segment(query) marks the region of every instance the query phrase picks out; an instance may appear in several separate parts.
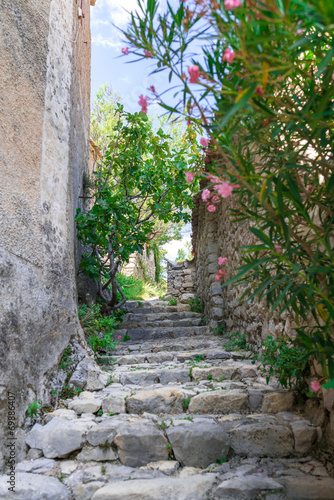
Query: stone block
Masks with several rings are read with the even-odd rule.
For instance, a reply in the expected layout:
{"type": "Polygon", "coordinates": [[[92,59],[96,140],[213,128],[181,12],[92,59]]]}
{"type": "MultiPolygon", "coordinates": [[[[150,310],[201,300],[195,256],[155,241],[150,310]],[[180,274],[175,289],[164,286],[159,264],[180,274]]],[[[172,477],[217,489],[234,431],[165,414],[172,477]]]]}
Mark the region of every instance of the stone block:
{"type": "Polygon", "coordinates": [[[143,370],[135,370],[137,371],[121,373],[119,379],[121,384],[124,385],[149,386],[158,383],[159,381],[158,373],[153,371],[143,370]]]}
{"type": "Polygon", "coordinates": [[[86,445],[77,456],[77,460],[84,462],[94,461],[98,462],[103,461],[114,461],[118,459],[117,455],[114,450],[110,447],[94,447],[86,445]]]}
{"type": "Polygon", "coordinates": [[[72,452],[82,448],[86,440],[85,435],[87,431],[93,424],[88,422],[84,422],[76,421],[72,422],[59,418],[54,418],[49,423],[44,426],[36,424],[27,436],[26,439],[26,444],[33,448],[41,449],[45,457],[50,458],[60,458],[65,457],[72,452]]]}
{"type": "Polygon", "coordinates": [[[54,477],[30,473],[18,472],[14,475],[16,476],[15,485],[15,492],[13,495],[8,492],[8,476],[5,475],[0,477],[0,498],[6,500],[16,499],[19,500],[71,500],[71,493],[58,479],[54,477]]]}
{"type": "Polygon", "coordinates": [[[100,409],[102,404],[102,400],[100,399],[78,399],[69,403],[68,408],[73,410],[79,415],[86,413],[95,413],[100,409]]]}
{"type": "Polygon", "coordinates": [[[134,467],[139,467],[155,461],[167,460],[169,453],[167,447],[168,442],[163,433],[152,423],[135,422],[135,423],[126,425],[121,428],[115,438],[114,441],[118,449],[119,457],[122,463],[127,466],[134,467]]]}
{"type": "Polygon", "coordinates": [[[185,421],[183,425],[171,426],[166,431],[168,439],[172,447],[175,458],[184,466],[201,467],[206,467],[217,460],[221,460],[227,457],[230,446],[230,438],[220,425],[213,422],[191,422],[185,421]]]}
{"type": "Polygon", "coordinates": [[[222,499],[226,500],[235,499],[248,499],[253,500],[266,497],[262,496],[268,493],[272,499],[272,495],[278,495],[277,498],[282,498],[279,493],[283,493],[283,488],[281,484],[271,478],[254,475],[250,475],[243,477],[237,477],[223,481],[213,493],[213,497],[215,500],[222,499]]]}
{"type": "Polygon", "coordinates": [[[103,413],[110,413],[117,414],[124,413],[126,412],[125,403],[125,397],[110,396],[105,398],[102,401],[102,407],[103,413]]]}
{"type": "Polygon", "coordinates": [[[182,401],[184,398],[183,392],[175,388],[159,388],[154,390],[144,391],[128,398],[126,401],[126,408],[128,413],[140,414],[146,412],[155,414],[164,413],[182,413],[182,401]]]}
{"type": "Polygon", "coordinates": [[[103,487],[94,494],[92,500],[117,500],[121,499],[152,500],[165,500],[169,499],[178,500],[206,500],[208,491],[212,488],[215,479],[215,474],[208,475],[193,475],[187,478],[175,478],[169,477],[152,480],[142,480],[114,482],[103,487]]]}
{"type": "Polygon", "coordinates": [[[312,426],[308,421],[302,420],[297,420],[290,423],[293,432],[295,443],[295,452],[304,454],[308,452],[312,446],[316,443],[317,439],[317,431],[316,427],[312,426]]]}
{"type": "Polygon", "coordinates": [[[293,453],[294,445],[294,440],[292,430],[287,426],[272,424],[264,421],[258,423],[242,425],[231,431],[231,444],[236,454],[251,457],[266,457],[285,457],[289,456],[293,453]]]}
{"type": "Polygon", "coordinates": [[[292,392],[271,392],[264,395],[261,410],[263,412],[272,413],[276,413],[288,411],[291,411],[294,403],[294,396],[292,392]]]}
{"type": "Polygon", "coordinates": [[[236,389],[234,390],[220,390],[205,392],[193,397],[190,402],[189,409],[189,413],[212,414],[223,414],[240,412],[249,410],[248,394],[241,390],[236,389]]]}

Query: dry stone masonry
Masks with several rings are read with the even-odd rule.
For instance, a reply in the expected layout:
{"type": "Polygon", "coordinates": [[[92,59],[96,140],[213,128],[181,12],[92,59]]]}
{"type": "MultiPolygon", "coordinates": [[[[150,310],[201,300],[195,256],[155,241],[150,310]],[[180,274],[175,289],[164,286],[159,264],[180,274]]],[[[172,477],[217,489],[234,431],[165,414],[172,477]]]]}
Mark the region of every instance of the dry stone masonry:
{"type": "Polygon", "coordinates": [[[175,299],[182,304],[188,304],[189,300],[195,298],[196,296],[194,285],[195,270],[194,261],[185,260],[185,261],[179,264],[167,260],[167,293],[166,300],[175,299]]]}
{"type": "Polygon", "coordinates": [[[198,326],[202,315],[190,311],[187,305],[170,306],[160,301],[129,303],[119,335],[126,333],[132,338],[127,342],[121,342],[112,356],[101,356],[105,372],[92,374],[92,366],[78,367],[71,381],[85,390],[72,400],[63,400],[57,410],[49,413],[26,434],[27,457],[16,466],[16,495],[8,493],[6,476],[0,477],[0,498],[28,500],[194,500],[266,499],[271,500],[329,500],[334,498],[334,479],[330,478],[324,465],[312,456],[322,431],[296,410],[293,394],[282,388],[274,379],[267,385],[247,351],[229,352],[224,349],[224,340],[207,333],[207,326],[198,326]]]}

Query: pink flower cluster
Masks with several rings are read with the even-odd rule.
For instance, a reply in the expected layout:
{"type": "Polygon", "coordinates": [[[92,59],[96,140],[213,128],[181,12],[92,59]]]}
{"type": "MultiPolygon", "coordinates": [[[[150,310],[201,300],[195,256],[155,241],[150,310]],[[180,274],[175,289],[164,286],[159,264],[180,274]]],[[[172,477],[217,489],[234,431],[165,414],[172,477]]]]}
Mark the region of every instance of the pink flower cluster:
{"type": "Polygon", "coordinates": [[[185,173],[186,177],[186,181],[187,183],[191,183],[193,181],[195,174],[191,172],[187,171],[185,173]]]}
{"type": "Polygon", "coordinates": [[[320,390],[321,386],[319,382],[315,380],[313,380],[310,385],[312,390],[315,392],[318,392],[320,390]]]}
{"type": "Polygon", "coordinates": [[[274,247],[277,253],[280,253],[278,254],[282,253],[282,245],[278,244],[274,244],[274,247]]]}
{"type": "MultiPolygon", "coordinates": [[[[223,269],[219,269],[218,273],[215,277],[216,282],[217,281],[221,281],[222,277],[227,275],[227,272],[223,269]]],[[[219,257],[218,259],[218,263],[220,266],[224,266],[228,261],[229,260],[225,257],[219,257]]]]}
{"type": "Polygon", "coordinates": [[[202,193],[202,199],[207,205],[207,210],[210,212],[216,212],[216,207],[215,205],[219,202],[221,198],[227,198],[232,195],[233,190],[239,186],[237,185],[233,185],[228,182],[230,181],[223,181],[217,177],[208,175],[207,179],[214,183],[216,183],[213,187],[217,194],[212,193],[209,189],[204,189],[202,193]]]}
{"type": "Polygon", "coordinates": [[[224,5],[227,10],[232,10],[241,6],[241,1],[239,0],[225,0],[224,5]]]}
{"type": "Polygon", "coordinates": [[[235,57],[235,54],[231,49],[227,48],[224,53],[222,59],[223,62],[232,63],[235,57]]]}
{"type": "Polygon", "coordinates": [[[200,144],[204,147],[208,147],[209,144],[209,140],[203,137],[200,140],[200,144]]]}
{"type": "Polygon", "coordinates": [[[146,58],[152,58],[153,56],[152,52],[147,50],[144,50],[144,54],[146,58]]]}
{"type": "Polygon", "coordinates": [[[147,96],[140,95],[139,101],[138,102],[141,107],[141,111],[143,114],[147,114],[148,98],[147,96]]]}
{"type": "Polygon", "coordinates": [[[199,81],[200,73],[199,66],[197,65],[193,65],[195,66],[189,66],[188,69],[190,79],[189,80],[190,83],[197,83],[198,79],[199,81]]]}
{"type": "Polygon", "coordinates": [[[121,54],[128,55],[129,53],[129,48],[127,47],[123,47],[121,52],[123,53],[121,54]]]}

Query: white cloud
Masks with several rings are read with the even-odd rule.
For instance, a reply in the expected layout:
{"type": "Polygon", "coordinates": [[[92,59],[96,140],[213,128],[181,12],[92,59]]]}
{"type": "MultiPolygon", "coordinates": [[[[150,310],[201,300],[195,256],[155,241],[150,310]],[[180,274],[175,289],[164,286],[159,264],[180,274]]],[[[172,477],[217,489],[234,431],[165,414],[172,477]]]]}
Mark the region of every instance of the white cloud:
{"type": "Polygon", "coordinates": [[[106,47],[117,48],[121,48],[122,44],[120,40],[113,36],[109,37],[105,37],[100,33],[97,34],[92,36],[92,42],[94,45],[106,47]]]}

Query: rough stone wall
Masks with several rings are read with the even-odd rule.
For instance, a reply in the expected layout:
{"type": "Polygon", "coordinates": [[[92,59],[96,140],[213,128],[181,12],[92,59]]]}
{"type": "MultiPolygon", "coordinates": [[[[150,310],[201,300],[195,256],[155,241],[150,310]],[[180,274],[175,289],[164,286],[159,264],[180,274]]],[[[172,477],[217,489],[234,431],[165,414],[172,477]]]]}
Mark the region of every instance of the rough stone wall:
{"type": "Polygon", "coordinates": [[[124,275],[128,276],[132,275],[140,279],[145,279],[148,277],[154,281],[155,279],[155,270],[156,272],[154,254],[153,250],[149,251],[146,244],[142,255],[137,252],[130,255],[129,262],[123,267],[122,272],[124,275]]]}
{"type": "MultiPolygon", "coordinates": [[[[78,16],[78,0],[0,0],[1,23],[0,46],[1,55],[0,82],[1,115],[0,124],[1,163],[0,176],[0,367],[1,374],[0,420],[2,427],[6,421],[8,389],[16,395],[17,460],[22,456],[22,444],[20,428],[23,424],[28,405],[40,398],[44,404],[49,403],[51,379],[55,377],[60,357],[72,337],[84,346],[84,340],[78,321],[76,307],[76,260],[74,215],[82,189],[82,174],[87,167],[88,155],[90,72],[90,55],[89,0],[84,1],[85,18],[82,26],[78,16]]],[[[3,426],[0,435],[4,436],[3,426]]]]}
{"type": "Polygon", "coordinates": [[[214,279],[219,270],[218,257],[228,257],[228,263],[223,267],[228,273],[227,279],[233,275],[235,269],[241,264],[240,255],[240,247],[251,244],[254,239],[246,224],[235,224],[228,215],[233,199],[223,200],[218,204],[216,212],[211,213],[207,211],[206,206],[198,193],[195,197],[195,207],[193,211],[192,243],[195,254],[195,266],[196,270],[195,279],[196,294],[204,303],[205,313],[209,321],[209,326],[213,329],[220,323],[224,323],[230,333],[237,331],[246,334],[248,341],[256,350],[260,349],[262,341],[266,339],[268,333],[275,334],[285,334],[293,337],[294,324],[288,314],[278,318],[277,313],[270,313],[264,303],[252,302],[242,302],[241,297],[245,290],[244,286],[233,286],[223,287],[214,279]]]}
{"type": "Polygon", "coordinates": [[[187,304],[189,300],[196,297],[194,285],[195,269],[194,260],[190,261],[186,260],[182,263],[178,264],[167,260],[167,292],[166,299],[169,300],[175,298],[179,302],[183,304],[187,304]]]}

